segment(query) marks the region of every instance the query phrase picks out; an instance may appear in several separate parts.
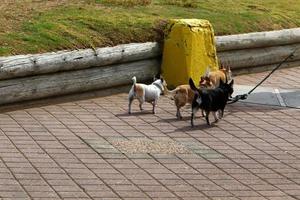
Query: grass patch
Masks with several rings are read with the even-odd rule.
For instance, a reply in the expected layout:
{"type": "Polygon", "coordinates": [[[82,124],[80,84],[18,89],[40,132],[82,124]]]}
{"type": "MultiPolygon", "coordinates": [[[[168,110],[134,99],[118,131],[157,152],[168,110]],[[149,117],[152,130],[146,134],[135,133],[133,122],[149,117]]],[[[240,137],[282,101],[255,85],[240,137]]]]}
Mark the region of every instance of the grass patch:
{"type": "Polygon", "coordinates": [[[97,3],[102,3],[106,5],[115,5],[127,7],[134,6],[146,6],[151,4],[152,2],[152,0],[96,0],[97,3]]]}
{"type": "Polygon", "coordinates": [[[166,1],[162,2],[163,4],[168,5],[173,5],[181,7],[191,8],[195,8],[198,7],[198,3],[196,3],[200,1],[194,0],[164,0],[166,1]]]}
{"type": "Polygon", "coordinates": [[[45,1],[40,1],[26,0],[26,3],[14,2],[16,3],[1,3],[0,8],[0,56],[18,54],[37,53],[67,49],[72,49],[109,46],[125,43],[135,42],[158,41],[162,39],[165,22],[169,19],[174,18],[200,18],[207,19],[213,24],[216,35],[233,34],[257,31],[273,30],[300,26],[300,5],[297,0],[245,0],[241,1],[223,0],[98,0],[94,1],[90,0],[83,1],[75,0],[45,1]]]}

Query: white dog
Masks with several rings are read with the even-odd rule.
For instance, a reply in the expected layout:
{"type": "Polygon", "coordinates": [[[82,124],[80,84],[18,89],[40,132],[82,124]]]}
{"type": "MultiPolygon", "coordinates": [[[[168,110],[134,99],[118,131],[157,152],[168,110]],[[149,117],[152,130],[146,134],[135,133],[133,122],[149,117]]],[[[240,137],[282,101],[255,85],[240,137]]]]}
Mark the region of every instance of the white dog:
{"type": "Polygon", "coordinates": [[[143,110],[142,105],[145,101],[150,103],[153,105],[153,109],[152,111],[154,115],[155,113],[155,107],[161,94],[163,94],[164,90],[164,85],[166,85],[166,84],[163,78],[157,79],[151,84],[149,85],[138,83],[136,83],[136,77],[134,77],[132,78],[133,84],[131,89],[129,92],[129,98],[128,96],[129,102],[129,108],[128,112],[130,115],[131,111],[131,106],[132,102],[135,98],[138,99],[139,103],[140,110],[143,110]]]}

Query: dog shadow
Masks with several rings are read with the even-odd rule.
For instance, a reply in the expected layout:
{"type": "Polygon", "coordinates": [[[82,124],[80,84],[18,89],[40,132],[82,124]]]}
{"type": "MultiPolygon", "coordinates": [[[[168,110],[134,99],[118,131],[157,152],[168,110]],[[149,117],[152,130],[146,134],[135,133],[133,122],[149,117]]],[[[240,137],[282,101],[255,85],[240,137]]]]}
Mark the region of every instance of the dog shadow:
{"type": "Polygon", "coordinates": [[[177,117],[166,119],[161,119],[157,121],[160,122],[170,123],[175,122],[187,122],[189,125],[175,129],[175,133],[177,131],[191,131],[199,129],[203,130],[215,127],[217,126],[215,122],[211,122],[211,125],[207,125],[205,120],[201,120],[202,119],[204,119],[205,118],[201,116],[197,116],[195,119],[196,122],[196,119],[199,124],[197,124],[192,127],[190,124],[190,120],[191,120],[190,116],[185,116],[180,119],[175,118],[177,117]],[[200,122],[199,121],[198,119],[200,119],[200,122]]]}
{"type": "Polygon", "coordinates": [[[186,121],[190,120],[190,116],[185,116],[180,119],[178,119],[175,115],[174,118],[163,119],[159,119],[158,122],[164,122],[168,123],[177,122],[186,121]]]}
{"type": "Polygon", "coordinates": [[[192,127],[191,125],[186,126],[178,128],[178,129],[175,130],[178,131],[183,131],[181,132],[189,131],[200,130],[204,130],[212,128],[218,126],[214,123],[211,123],[211,125],[207,125],[206,122],[205,123],[197,124],[192,127]]]}
{"type": "Polygon", "coordinates": [[[150,111],[144,111],[140,112],[133,112],[129,114],[128,112],[117,114],[114,116],[121,117],[136,116],[148,115],[152,115],[154,114],[150,111]]]}

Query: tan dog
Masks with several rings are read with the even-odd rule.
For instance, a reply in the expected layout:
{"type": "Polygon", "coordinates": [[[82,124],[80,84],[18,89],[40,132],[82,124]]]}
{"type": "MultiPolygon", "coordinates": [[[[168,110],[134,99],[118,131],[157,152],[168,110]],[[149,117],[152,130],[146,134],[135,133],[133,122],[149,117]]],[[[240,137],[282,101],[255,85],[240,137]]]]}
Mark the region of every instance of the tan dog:
{"type": "MultiPolygon", "coordinates": [[[[177,119],[182,119],[182,115],[181,114],[180,109],[187,104],[192,104],[192,102],[194,98],[195,93],[194,92],[189,85],[185,84],[187,85],[181,85],[177,86],[174,90],[168,90],[167,85],[164,85],[165,96],[166,95],[171,95],[173,100],[174,100],[177,110],[176,115],[177,119]]],[[[202,116],[204,116],[204,114],[202,111],[202,116]]],[[[209,86],[208,88],[210,88],[209,86]]]]}
{"type": "Polygon", "coordinates": [[[220,80],[221,80],[225,83],[232,79],[232,73],[229,66],[225,66],[225,68],[221,63],[221,68],[218,70],[214,71],[210,71],[210,69],[208,68],[205,75],[202,77],[201,78],[199,85],[202,87],[211,88],[215,88],[219,86],[220,84],[220,80]]]}
{"type": "Polygon", "coordinates": [[[173,90],[169,91],[165,85],[165,94],[167,95],[171,95],[174,100],[177,109],[176,116],[179,119],[183,118],[180,112],[180,108],[181,108],[187,104],[187,103],[191,104],[194,98],[194,92],[190,87],[189,85],[179,85],[173,90]]]}

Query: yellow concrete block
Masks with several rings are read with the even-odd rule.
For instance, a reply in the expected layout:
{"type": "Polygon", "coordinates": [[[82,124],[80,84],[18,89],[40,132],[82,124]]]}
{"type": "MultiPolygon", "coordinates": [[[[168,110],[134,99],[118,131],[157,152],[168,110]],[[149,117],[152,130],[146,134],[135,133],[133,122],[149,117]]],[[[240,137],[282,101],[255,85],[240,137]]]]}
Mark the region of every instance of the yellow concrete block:
{"type": "Polygon", "coordinates": [[[194,82],[198,84],[202,75],[206,72],[207,66],[213,71],[219,68],[218,67],[213,29],[209,21],[200,19],[177,19],[170,22],[167,29],[168,32],[164,42],[162,66],[162,74],[170,88],[173,88],[182,84],[187,84],[190,77],[193,78],[194,82]]]}

